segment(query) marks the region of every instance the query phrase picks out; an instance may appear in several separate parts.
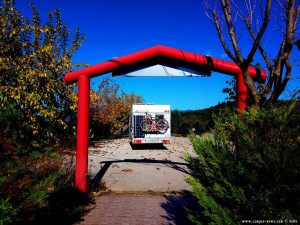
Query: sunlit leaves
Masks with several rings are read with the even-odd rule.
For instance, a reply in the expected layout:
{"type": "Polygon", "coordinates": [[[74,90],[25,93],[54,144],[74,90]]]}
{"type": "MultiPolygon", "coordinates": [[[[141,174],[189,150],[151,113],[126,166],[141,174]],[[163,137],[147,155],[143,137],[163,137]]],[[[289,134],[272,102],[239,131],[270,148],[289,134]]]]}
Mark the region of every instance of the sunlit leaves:
{"type": "Polygon", "coordinates": [[[66,119],[76,110],[76,104],[77,98],[75,92],[75,86],[67,86],[63,80],[65,73],[74,67],[71,58],[85,38],[78,29],[70,42],[70,32],[66,24],[61,21],[59,9],[48,13],[48,21],[44,26],[41,22],[37,8],[32,4],[30,4],[33,14],[31,19],[25,18],[20,11],[17,10],[12,0],[6,1],[3,0],[0,6],[0,106],[5,107],[10,104],[14,105],[16,109],[20,110],[20,116],[30,124],[33,133],[40,132],[43,128],[40,121],[49,121],[55,127],[65,128],[67,125],[66,119]]]}
{"type": "Polygon", "coordinates": [[[129,112],[131,105],[135,103],[139,103],[143,102],[142,96],[138,96],[132,93],[130,94],[126,94],[120,91],[120,86],[114,83],[109,78],[105,78],[100,84],[97,91],[92,90],[90,95],[91,99],[91,104],[90,111],[92,123],[102,125],[109,127],[108,132],[111,134],[120,129],[126,124],[128,123],[128,118],[129,112]]]}

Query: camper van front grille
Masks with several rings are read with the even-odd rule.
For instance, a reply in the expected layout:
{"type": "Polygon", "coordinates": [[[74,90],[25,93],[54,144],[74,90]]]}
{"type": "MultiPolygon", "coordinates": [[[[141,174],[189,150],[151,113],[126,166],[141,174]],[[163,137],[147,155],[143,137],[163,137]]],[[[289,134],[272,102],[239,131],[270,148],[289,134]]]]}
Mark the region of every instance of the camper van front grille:
{"type": "Polygon", "coordinates": [[[143,115],[136,115],[134,116],[133,117],[133,125],[134,123],[133,136],[135,138],[143,138],[145,137],[145,133],[141,131],[140,125],[143,120],[145,120],[145,116],[143,115]]]}

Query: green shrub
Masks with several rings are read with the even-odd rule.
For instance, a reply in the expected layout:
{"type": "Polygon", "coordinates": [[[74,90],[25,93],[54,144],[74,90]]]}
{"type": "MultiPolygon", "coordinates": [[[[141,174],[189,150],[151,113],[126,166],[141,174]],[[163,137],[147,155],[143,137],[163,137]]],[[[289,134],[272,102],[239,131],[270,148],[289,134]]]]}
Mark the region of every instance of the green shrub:
{"type": "Polygon", "coordinates": [[[0,198],[0,225],[6,225],[13,224],[17,221],[16,217],[17,215],[17,211],[14,207],[10,202],[9,199],[5,199],[5,200],[0,198]]]}
{"type": "MultiPolygon", "coordinates": [[[[57,154],[53,153],[48,153],[34,152],[28,156],[16,156],[12,159],[0,162],[0,209],[1,223],[3,220],[3,224],[16,224],[20,221],[20,224],[31,224],[31,221],[35,221],[37,216],[43,215],[53,211],[53,200],[51,200],[51,208],[49,205],[49,199],[53,199],[52,195],[56,195],[72,185],[74,179],[73,166],[72,161],[68,165],[67,161],[57,154]],[[16,222],[15,218],[20,218],[16,222]]],[[[72,212],[72,207],[69,211],[72,212]]]]}
{"type": "Polygon", "coordinates": [[[15,149],[14,153],[19,154],[29,154],[33,151],[43,151],[41,152],[49,151],[54,145],[54,140],[50,138],[46,139],[44,134],[33,134],[30,128],[28,121],[22,121],[21,119],[20,112],[15,109],[13,106],[6,108],[0,108],[0,127],[4,129],[0,133],[0,160],[2,155],[6,155],[5,156],[9,155],[9,151],[7,146],[2,143],[1,138],[6,138],[10,140],[12,145],[15,149]]]}
{"type": "Polygon", "coordinates": [[[213,138],[203,138],[193,135],[189,135],[198,157],[194,158],[187,156],[187,160],[191,163],[191,176],[187,181],[192,185],[194,195],[198,199],[201,215],[190,211],[190,219],[198,224],[238,224],[245,220],[278,220],[295,219],[300,221],[300,171],[299,167],[300,157],[300,107],[299,100],[287,103],[282,106],[259,110],[253,108],[239,115],[235,115],[226,110],[214,117],[215,126],[213,130],[213,138]]]}

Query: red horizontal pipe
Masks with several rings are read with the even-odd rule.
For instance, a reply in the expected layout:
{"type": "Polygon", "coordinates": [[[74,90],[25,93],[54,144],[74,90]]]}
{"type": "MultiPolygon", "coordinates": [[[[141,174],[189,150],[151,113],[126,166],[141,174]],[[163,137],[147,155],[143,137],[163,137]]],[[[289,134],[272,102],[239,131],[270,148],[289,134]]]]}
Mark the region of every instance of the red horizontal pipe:
{"type": "MultiPolygon", "coordinates": [[[[200,72],[204,69],[210,69],[208,70],[230,75],[237,76],[241,71],[239,67],[235,63],[219,59],[208,57],[198,54],[161,45],[158,45],[153,47],[136,52],[117,58],[112,59],[89,67],[67,73],[64,78],[66,83],[74,83],[78,81],[78,77],[83,74],[88,77],[91,78],[111,72],[113,72],[127,67],[138,68],[140,69],[151,66],[148,62],[152,62],[153,65],[158,64],[164,64],[166,61],[172,68],[172,64],[175,68],[179,64],[183,64],[187,68],[191,68],[200,72]]],[[[266,74],[265,70],[260,70],[260,75],[258,78],[256,68],[252,67],[249,67],[249,73],[251,77],[256,79],[256,81],[264,81],[266,78],[266,74]]]]}
{"type": "Polygon", "coordinates": [[[77,82],[78,78],[81,74],[85,74],[86,76],[91,78],[108,73],[112,72],[125,66],[128,66],[132,64],[137,63],[142,60],[145,60],[153,58],[159,55],[159,51],[158,53],[159,48],[154,47],[143,50],[117,58],[114,58],[98,64],[91,66],[78,70],[70,72],[65,75],[64,79],[66,83],[73,83],[77,82]]]}

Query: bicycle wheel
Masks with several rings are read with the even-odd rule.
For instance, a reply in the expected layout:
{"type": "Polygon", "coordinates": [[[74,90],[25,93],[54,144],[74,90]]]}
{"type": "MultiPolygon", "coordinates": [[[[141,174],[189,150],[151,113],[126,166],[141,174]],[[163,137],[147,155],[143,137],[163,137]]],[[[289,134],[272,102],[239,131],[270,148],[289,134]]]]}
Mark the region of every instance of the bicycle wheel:
{"type": "Polygon", "coordinates": [[[145,121],[141,121],[140,126],[140,127],[142,131],[146,131],[146,121],[144,120],[145,121]]]}
{"type": "Polygon", "coordinates": [[[163,119],[159,120],[157,123],[158,131],[161,133],[165,133],[169,127],[169,124],[167,120],[163,119]]]}
{"type": "Polygon", "coordinates": [[[151,124],[147,123],[145,119],[144,121],[141,122],[140,125],[141,130],[145,132],[150,130],[151,126],[151,124]]]}

